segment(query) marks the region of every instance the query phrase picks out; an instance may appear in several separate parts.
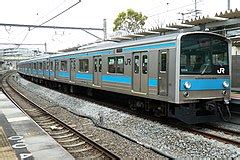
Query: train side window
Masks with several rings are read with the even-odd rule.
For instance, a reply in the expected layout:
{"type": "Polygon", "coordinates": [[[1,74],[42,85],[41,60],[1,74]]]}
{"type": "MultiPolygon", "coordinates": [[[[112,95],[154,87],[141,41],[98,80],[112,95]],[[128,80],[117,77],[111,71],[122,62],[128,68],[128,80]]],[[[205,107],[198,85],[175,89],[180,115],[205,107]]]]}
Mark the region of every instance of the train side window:
{"type": "Polygon", "coordinates": [[[117,73],[124,73],[124,57],[123,56],[121,57],[116,57],[117,61],[117,73]]]}
{"type": "Polygon", "coordinates": [[[79,60],[79,71],[82,72],[88,72],[89,70],[89,63],[88,59],[83,59],[79,60]]]}
{"type": "Polygon", "coordinates": [[[61,70],[63,71],[67,71],[67,61],[61,61],[61,70]]]}
{"type": "Polygon", "coordinates": [[[108,72],[111,73],[115,73],[115,65],[116,61],[115,63],[115,57],[109,57],[108,60],[108,72]]]}
{"type": "Polygon", "coordinates": [[[134,73],[139,73],[139,56],[134,56],[134,73]]]}
{"type": "Polygon", "coordinates": [[[99,72],[102,72],[102,59],[100,57],[99,62],[99,72]]]}
{"type": "Polygon", "coordinates": [[[143,55],[142,60],[142,72],[143,74],[147,74],[148,70],[148,59],[147,55],[143,55]]]}
{"type": "Polygon", "coordinates": [[[162,52],[161,55],[161,66],[160,71],[164,71],[162,72],[166,71],[167,65],[166,61],[167,59],[166,60],[167,56],[166,52],[162,52]]]}

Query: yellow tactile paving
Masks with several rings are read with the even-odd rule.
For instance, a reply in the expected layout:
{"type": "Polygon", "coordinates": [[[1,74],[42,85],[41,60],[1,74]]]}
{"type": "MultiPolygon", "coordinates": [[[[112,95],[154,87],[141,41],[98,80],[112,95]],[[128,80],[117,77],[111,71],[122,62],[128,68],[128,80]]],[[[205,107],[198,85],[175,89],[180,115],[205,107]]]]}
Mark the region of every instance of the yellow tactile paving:
{"type": "Polygon", "coordinates": [[[0,127],[0,160],[13,160],[17,159],[17,157],[10,144],[6,136],[2,127],[0,127]]]}

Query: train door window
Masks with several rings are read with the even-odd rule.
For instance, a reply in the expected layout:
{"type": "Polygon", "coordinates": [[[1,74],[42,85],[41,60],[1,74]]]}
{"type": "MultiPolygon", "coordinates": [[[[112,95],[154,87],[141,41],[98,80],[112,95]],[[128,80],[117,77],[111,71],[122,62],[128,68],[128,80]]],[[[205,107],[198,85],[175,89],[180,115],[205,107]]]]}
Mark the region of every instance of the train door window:
{"type": "Polygon", "coordinates": [[[168,52],[162,52],[161,55],[161,62],[160,71],[162,72],[166,72],[167,65],[166,60],[167,60],[166,57],[167,59],[167,54],[166,53],[168,52]]]}
{"type": "Polygon", "coordinates": [[[79,60],[79,71],[82,72],[88,72],[89,70],[89,63],[88,59],[83,59],[79,60]]]}
{"type": "Polygon", "coordinates": [[[115,73],[115,57],[109,57],[108,60],[108,72],[111,73],[115,73]]]}
{"type": "Polygon", "coordinates": [[[50,67],[49,62],[50,61],[46,62],[46,68],[48,71],[50,67]]]}
{"type": "Polygon", "coordinates": [[[53,70],[53,61],[51,61],[50,64],[50,70],[53,70]]]}
{"type": "Polygon", "coordinates": [[[63,71],[67,71],[67,61],[61,61],[61,70],[63,71]]]}
{"type": "Polygon", "coordinates": [[[76,64],[75,59],[70,59],[70,66],[71,70],[75,70],[76,68],[76,64]]]}
{"type": "Polygon", "coordinates": [[[94,59],[94,71],[97,72],[97,59],[94,59]]]}
{"type": "Polygon", "coordinates": [[[43,70],[44,70],[48,69],[46,67],[46,62],[43,62],[43,70]]]}
{"type": "Polygon", "coordinates": [[[134,57],[134,73],[139,73],[139,56],[137,55],[135,56],[134,57]]]}
{"type": "Polygon", "coordinates": [[[39,70],[42,70],[43,69],[43,65],[42,62],[39,62],[39,70]]]}
{"type": "Polygon", "coordinates": [[[147,74],[148,70],[148,59],[147,55],[143,55],[142,60],[142,72],[143,74],[147,74]]]}
{"type": "Polygon", "coordinates": [[[122,56],[123,57],[119,57],[115,58],[117,59],[117,73],[124,73],[124,57],[122,56]]]}
{"type": "Polygon", "coordinates": [[[99,62],[99,72],[102,72],[102,59],[100,57],[99,62]]]}
{"type": "Polygon", "coordinates": [[[59,62],[57,61],[55,61],[55,70],[58,71],[59,69],[59,62]]]}

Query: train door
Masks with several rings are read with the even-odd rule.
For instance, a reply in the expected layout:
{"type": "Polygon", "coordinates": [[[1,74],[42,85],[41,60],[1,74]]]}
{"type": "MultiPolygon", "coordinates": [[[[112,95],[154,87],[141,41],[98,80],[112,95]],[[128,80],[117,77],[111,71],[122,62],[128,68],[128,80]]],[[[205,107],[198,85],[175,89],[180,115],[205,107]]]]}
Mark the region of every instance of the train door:
{"type": "Polygon", "coordinates": [[[163,96],[167,96],[168,94],[168,57],[169,53],[168,55],[168,50],[160,50],[159,53],[159,67],[158,67],[159,69],[158,76],[159,74],[158,79],[158,91],[159,95],[163,96]]]}
{"type": "Polygon", "coordinates": [[[147,93],[148,89],[148,57],[147,52],[141,52],[137,53],[134,53],[133,56],[133,86],[133,91],[138,92],[147,93]]]}
{"type": "Polygon", "coordinates": [[[94,78],[93,77],[94,81],[93,84],[99,86],[101,86],[101,79],[102,65],[102,57],[100,56],[95,56],[94,58],[93,56],[94,67],[93,65],[93,70],[94,74],[93,76],[94,78]]]}
{"type": "Polygon", "coordinates": [[[70,81],[74,82],[75,81],[76,67],[76,59],[75,58],[71,58],[70,61],[70,81]]]}

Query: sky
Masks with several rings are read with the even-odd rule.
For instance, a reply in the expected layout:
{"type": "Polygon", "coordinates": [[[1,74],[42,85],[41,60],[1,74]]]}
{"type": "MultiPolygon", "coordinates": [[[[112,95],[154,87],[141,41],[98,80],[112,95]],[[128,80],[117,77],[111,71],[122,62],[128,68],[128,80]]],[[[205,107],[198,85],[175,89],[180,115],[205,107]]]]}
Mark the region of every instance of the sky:
{"type": "MultiPolygon", "coordinates": [[[[46,25],[80,27],[103,28],[103,19],[107,19],[107,30],[108,36],[114,35],[112,29],[114,20],[120,12],[125,11],[129,8],[131,8],[138,12],[141,12],[148,17],[145,27],[150,28],[163,25],[164,26],[170,23],[179,22],[182,17],[179,13],[185,13],[194,9],[194,0],[100,0],[82,0],[79,4],[51,21],[45,24],[46,25]]],[[[1,43],[43,44],[47,43],[47,51],[52,52],[71,47],[96,41],[97,39],[81,30],[37,29],[29,31],[28,28],[21,28],[0,26],[0,48],[18,47],[13,45],[1,45],[1,43]]],[[[72,5],[79,1],[77,0],[20,0],[1,0],[0,11],[0,23],[23,24],[31,24],[38,25],[48,20],[72,5]]],[[[227,10],[227,0],[197,0],[197,9],[201,11],[201,15],[207,15],[214,16],[216,12],[224,11],[227,10]]],[[[240,0],[231,0],[231,9],[238,8],[240,11],[240,0]]],[[[44,51],[44,45],[34,46],[21,45],[22,48],[37,48],[44,51]]],[[[89,31],[92,33],[103,38],[103,31],[89,31]]],[[[191,15],[187,15],[183,18],[187,19],[192,18],[191,15]]]]}

